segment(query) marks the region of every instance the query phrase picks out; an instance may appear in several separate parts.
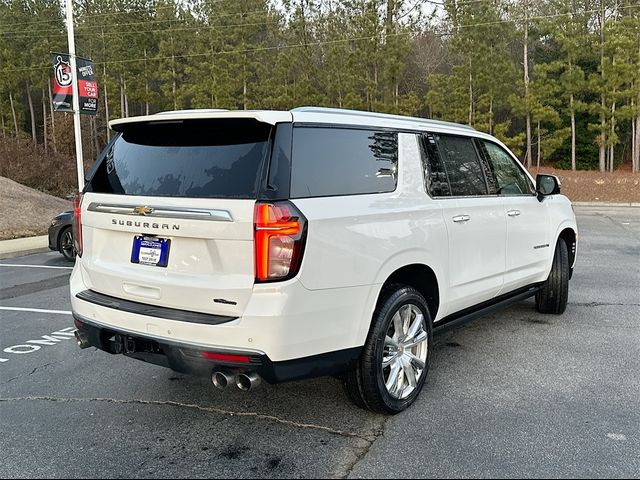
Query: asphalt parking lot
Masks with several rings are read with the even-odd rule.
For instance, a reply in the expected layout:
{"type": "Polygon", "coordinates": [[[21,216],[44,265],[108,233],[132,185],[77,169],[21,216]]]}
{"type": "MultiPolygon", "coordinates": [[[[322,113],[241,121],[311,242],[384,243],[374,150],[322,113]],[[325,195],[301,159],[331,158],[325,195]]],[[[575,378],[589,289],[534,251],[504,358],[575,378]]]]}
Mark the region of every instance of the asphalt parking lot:
{"type": "Polygon", "coordinates": [[[582,208],[577,208],[580,231],[579,260],[570,288],[570,303],[564,316],[538,315],[531,299],[437,338],[431,370],[425,390],[410,411],[390,418],[363,412],[350,404],[336,379],[326,378],[275,386],[264,385],[248,395],[232,389],[220,393],[210,383],[140,362],[89,349],[82,351],[75,345],[67,286],[70,269],[59,254],[45,253],[0,261],[0,477],[381,477],[640,477],[640,208],[582,208]]]}

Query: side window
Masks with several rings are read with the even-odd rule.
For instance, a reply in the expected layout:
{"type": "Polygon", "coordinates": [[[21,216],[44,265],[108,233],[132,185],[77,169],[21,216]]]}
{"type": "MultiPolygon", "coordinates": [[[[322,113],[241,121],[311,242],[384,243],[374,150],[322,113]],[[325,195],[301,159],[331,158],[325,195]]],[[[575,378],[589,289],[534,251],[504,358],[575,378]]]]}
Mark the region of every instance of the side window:
{"type": "Polygon", "coordinates": [[[434,197],[451,196],[451,190],[446,170],[440,156],[434,135],[430,134],[424,134],[420,136],[421,151],[423,155],[423,170],[426,189],[429,194],[434,197]]]}
{"type": "Polygon", "coordinates": [[[441,160],[448,177],[450,187],[451,195],[456,196],[475,196],[488,194],[488,189],[484,169],[473,142],[472,138],[458,136],[444,135],[436,134],[434,137],[436,141],[441,160]]]}
{"type": "Polygon", "coordinates": [[[296,198],[381,193],[395,191],[397,184],[398,160],[398,136],[397,132],[316,127],[295,127],[293,135],[293,152],[291,182],[291,197],[296,198]]]}
{"type": "Polygon", "coordinates": [[[489,141],[480,141],[485,150],[487,158],[491,165],[497,184],[497,188],[496,193],[500,195],[531,195],[536,191],[531,181],[516,163],[515,159],[510,155],[501,147],[489,141]]]}

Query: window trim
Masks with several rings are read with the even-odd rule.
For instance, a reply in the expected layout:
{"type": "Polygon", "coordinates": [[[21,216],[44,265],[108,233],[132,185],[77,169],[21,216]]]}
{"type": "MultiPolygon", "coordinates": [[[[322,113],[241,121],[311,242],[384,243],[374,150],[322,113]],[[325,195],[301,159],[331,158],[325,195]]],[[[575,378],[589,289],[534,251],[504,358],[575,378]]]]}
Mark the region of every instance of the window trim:
{"type": "Polygon", "coordinates": [[[363,125],[328,123],[315,122],[295,122],[292,124],[291,145],[291,161],[289,185],[289,199],[294,200],[301,200],[319,198],[348,197],[355,196],[373,195],[394,194],[398,189],[400,182],[400,150],[399,146],[400,142],[399,137],[399,133],[416,133],[415,131],[410,132],[388,127],[381,127],[369,125],[363,125]],[[293,196],[293,164],[295,161],[294,155],[295,133],[296,128],[301,128],[318,129],[322,128],[326,129],[349,130],[372,131],[378,131],[390,133],[395,133],[397,137],[396,147],[397,163],[397,176],[393,190],[359,193],[349,193],[307,196],[293,196]]]}

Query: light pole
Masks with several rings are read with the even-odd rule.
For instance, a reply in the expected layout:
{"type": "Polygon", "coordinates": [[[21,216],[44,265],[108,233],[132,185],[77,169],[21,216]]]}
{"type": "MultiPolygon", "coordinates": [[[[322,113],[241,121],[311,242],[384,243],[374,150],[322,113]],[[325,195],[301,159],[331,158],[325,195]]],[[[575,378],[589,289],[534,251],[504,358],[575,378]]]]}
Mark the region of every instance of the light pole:
{"type": "Polygon", "coordinates": [[[78,183],[78,191],[82,192],[84,185],[84,172],[81,129],[81,121],[79,100],[80,94],[78,87],[78,74],[77,70],[76,57],[74,33],[73,10],[73,0],[66,0],[66,16],[70,65],[72,73],[72,104],[74,119],[74,131],[77,171],[78,183]]]}

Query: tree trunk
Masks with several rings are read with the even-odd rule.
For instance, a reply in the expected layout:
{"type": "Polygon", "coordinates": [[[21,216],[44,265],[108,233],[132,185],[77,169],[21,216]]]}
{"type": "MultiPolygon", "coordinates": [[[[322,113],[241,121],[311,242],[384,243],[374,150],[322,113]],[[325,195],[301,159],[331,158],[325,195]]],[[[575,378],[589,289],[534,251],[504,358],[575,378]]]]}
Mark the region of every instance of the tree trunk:
{"type": "Polygon", "coordinates": [[[246,66],[246,55],[244,56],[243,67],[243,109],[247,111],[247,87],[246,66]]]}
{"type": "Polygon", "coordinates": [[[469,117],[468,122],[469,126],[473,126],[473,80],[471,68],[471,60],[469,60],[469,117]]]}
{"type": "MultiPolygon", "coordinates": [[[[631,144],[632,148],[631,155],[632,173],[636,173],[636,150],[637,152],[635,125],[635,118],[631,118],[631,144]]],[[[633,100],[632,102],[632,108],[633,106],[633,100]]]]}
{"type": "MultiPolygon", "coordinates": [[[[489,134],[493,136],[493,107],[494,99],[492,94],[490,98],[489,117],[489,134]]],[[[527,160],[527,163],[530,164],[530,160],[527,160]]]]}
{"type": "MultiPolygon", "coordinates": [[[[95,154],[96,155],[94,150],[95,144],[93,140],[93,120],[94,120],[93,116],[89,116],[88,120],[89,126],[89,158],[95,158],[95,154]]],[[[83,154],[85,152],[84,148],[83,150],[83,154]]]]}
{"type": "Polygon", "coordinates": [[[48,153],[48,137],[47,120],[46,97],[44,89],[42,89],[42,104],[43,126],[43,138],[45,153],[48,153]]]}
{"type": "Polygon", "coordinates": [[[571,127],[571,160],[572,170],[575,171],[576,169],[576,127],[575,120],[574,101],[574,97],[571,93],[570,100],[571,127]]]}
{"type": "MultiPolygon", "coordinates": [[[[109,114],[108,93],[107,85],[106,62],[103,65],[103,73],[104,95],[105,124],[106,136],[106,142],[108,143],[110,140],[110,133],[109,122],[110,118],[109,114]]],[[[101,29],[102,48],[103,52],[103,58],[106,59],[107,57],[106,51],[106,47],[104,35],[104,29],[101,29]]]]}
{"type": "Polygon", "coordinates": [[[121,74],[119,78],[120,94],[120,115],[121,117],[125,117],[125,107],[124,96],[123,79],[121,74]]]}
{"type": "Polygon", "coordinates": [[[145,83],[145,115],[149,115],[149,82],[147,68],[147,52],[145,47],[144,52],[144,61],[145,83]]]}
{"type": "Polygon", "coordinates": [[[52,99],[52,95],[51,82],[50,77],[48,77],[48,93],[49,97],[50,117],[52,144],[54,153],[57,153],[57,144],[55,126],[55,120],[53,103],[52,99]]]}
{"type": "Polygon", "coordinates": [[[635,138],[636,149],[635,160],[635,168],[634,173],[640,173],[640,114],[636,117],[635,138]]]}
{"type": "MultiPolygon", "coordinates": [[[[599,146],[599,167],[601,172],[606,171],[606,119],[605,115],[606,103],[604,93],[602,91],[601,96],[600,127],[599,146]]],[[[601,71],[601,80],[604,85],[605,72],[604,69],[604,39],[605,16],[604,1],[600,0],[601,11],[600,20],[600,49],[601,71]]]]}
{"type": "Polygon", "coordinates": [[[525,101],[527,106],[526,123],[526,140],[527,144],[526,149],[527,167],[531,169],[532,161],[531,117],[529,101],[529,86],[530,80],[529,76],[528,41],[528,27],[529,5],[529,1],[527,0],[525,4],[525,14],[524,37],[524,75],[525,101]]]}
{"type": "Polygon", "coordinates": [[[539,173],[541,161],[541,138],[540,125],[540,121],[538,121],[537,124],[537,170],[539,173]]]}
{"type": "Polygon", "coordinates": [[[110,118],[109,114],[108,91],[107,87],[106,64],[103,64],[103,72],[104,94],[104,98],[105,120],[106,138],[107,144],[110,140],[110,134],[111,134],[109,126],[109,122],[110,118]]]}
{"type": "Polygon", "coordinates": [[[100,145],[98,137],[97,124],[97,117],[94,116],[90,117],[92,121],[91,123],[92,131],[92,139],[94,143],[94,147],[96,154],[97,155],[98,155],[101,149],[100,150],[100,145]]]}
{"type": "Polygon", "coordinates": [[[126,77],[124,77],[123,80],[124,103],[124,105],[125,117],[129,117],[129,109],[128,98],[126,81],[126,77]]]}
{"type": "Polygon", "coordinates": [[[9,94],[10,104],[11,108],[14,126],[15,136],[17,138],[19,133],[18,128],[16,113],[14,104],[12,94],[10,91],[9,94]]]}
{"type": "Polygon", "coordinates": [[[614,171],[614,166],[615,154],[614,156],[615,147],[613,143],[613,139],[615,138],[615,134],[616,120],[615,116],[616,106],[615,100],[612,105],[611,116],[610,144],[609,151],[609,171],[612,172],[614,171]]]}
{"type": "Polygon", "coordinates": [[[29,109],[30,113],[32,140],[34,148],[37,145],[37,141],[36,126],[34,108],[32,98],[30,91],[30,85],[27,80],[26,86],[26,90],[29,109]]]}
{"type": "Polygon", "coordinates": [[[176,70],[175,65],[174,39],[172,33],[170,37],[172,66],[171,65],[172,71],[172,92],[174,104],[174,110],[178,110],[177,97],[177,74],[176,70]]]}

